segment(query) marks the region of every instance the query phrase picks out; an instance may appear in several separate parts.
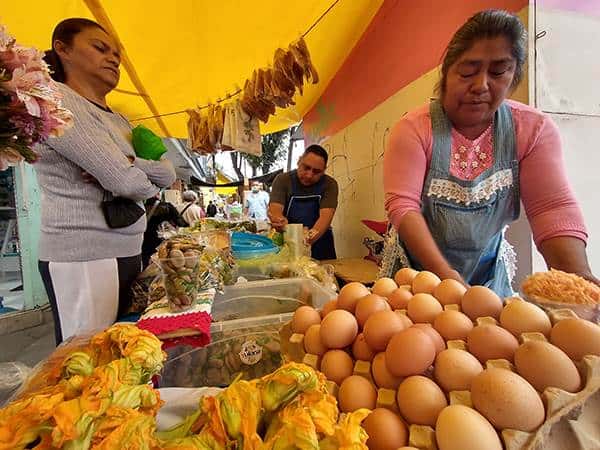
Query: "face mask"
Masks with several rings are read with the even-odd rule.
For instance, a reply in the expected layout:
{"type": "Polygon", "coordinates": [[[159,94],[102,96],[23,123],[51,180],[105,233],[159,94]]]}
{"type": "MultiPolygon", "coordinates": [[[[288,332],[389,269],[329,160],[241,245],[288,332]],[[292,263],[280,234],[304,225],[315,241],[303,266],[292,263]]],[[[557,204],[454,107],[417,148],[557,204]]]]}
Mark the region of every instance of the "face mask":
{"type": "Polygon", "coordinates": [[[255,193],[259,191],[258,187],[252,187],[252,192],[255,193]]]}

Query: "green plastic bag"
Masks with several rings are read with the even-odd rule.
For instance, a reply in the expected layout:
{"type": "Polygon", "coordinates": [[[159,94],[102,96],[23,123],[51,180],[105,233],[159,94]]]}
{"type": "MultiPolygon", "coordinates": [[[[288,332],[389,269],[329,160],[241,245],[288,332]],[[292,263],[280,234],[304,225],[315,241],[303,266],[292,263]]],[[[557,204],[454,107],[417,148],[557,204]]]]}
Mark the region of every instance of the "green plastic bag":
{"type": "Polygon", "coordinates": [[[137,157],[148,160],[158,161],[167,150],[161,138],[149,129],[142,125],[137,125],[132,131],[132,143],[137,157]]]}

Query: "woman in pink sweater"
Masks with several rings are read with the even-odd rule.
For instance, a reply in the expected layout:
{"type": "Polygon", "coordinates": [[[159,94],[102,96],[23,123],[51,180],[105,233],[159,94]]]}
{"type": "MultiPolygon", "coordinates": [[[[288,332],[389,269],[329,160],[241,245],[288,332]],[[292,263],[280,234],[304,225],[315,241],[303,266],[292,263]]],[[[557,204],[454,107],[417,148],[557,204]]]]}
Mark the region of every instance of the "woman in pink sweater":
{"type": "Polygon", "coordinates": [[[550,267],[578,274],[597,283],[590,270],[585,250],[587,235],[582,214],[566,177],[557,127],[549,118],[531,107],[506,99],[521,80],[526,56],[526,32],[519,18],[505,11],[489,10],[474,15],[456,33],[448,46],[442,66],[438,91],[440,99],[409,113],[398,122],[391,133],[385,157],[384,184],[388,217],[398,233],[400,266],[409,265],[434,272],[442,279],[453,278],[467,284],[484,284],[504,296],[511,294],[513,250],[503,237],[506,227],[519,217],[521,200],[524,205],[537,246],[550,267]]]}

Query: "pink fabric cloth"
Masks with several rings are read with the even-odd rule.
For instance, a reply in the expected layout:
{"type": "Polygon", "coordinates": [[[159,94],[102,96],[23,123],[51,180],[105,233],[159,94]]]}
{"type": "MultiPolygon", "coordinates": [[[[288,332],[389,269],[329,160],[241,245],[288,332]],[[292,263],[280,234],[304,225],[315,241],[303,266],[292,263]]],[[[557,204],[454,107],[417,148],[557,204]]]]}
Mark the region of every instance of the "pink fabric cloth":
{"type": "MultiPolygon", "coordinates": [[[[582,214],[566,175],[558,129],[549,117],[531,107],[515,101],[507,101],[511,108],[515,128],[520,174],[520,193],[536,244],[557,236],[572,236],[587,242],[587,234],[582,214]]],[[[393,127],[384,156],[384,176],[385,206],[390,220],[397,229],[404,214],[412,210],[420,211],[423,185],[431,162],[432,148],[432,130],[428,104],[407,114],[393,127]]],[[[475,168],[472,164],[482,151],[490,161],[484,161],[487,168],[493,160],[491,129],[482,134],[475,144],[453,130],[452,139],[452,158],[459,154],[458,165],[451,167],[451,174],[461,179],[473,179],[482,172],[481,159],[475,168]],[[460,161],[467,161],[467,170],[460,171],[460,161]],[[461,153],[461,146],[467,150],[461,153]],[[478,145],[480,151],[474,152],[478,145]]]]}

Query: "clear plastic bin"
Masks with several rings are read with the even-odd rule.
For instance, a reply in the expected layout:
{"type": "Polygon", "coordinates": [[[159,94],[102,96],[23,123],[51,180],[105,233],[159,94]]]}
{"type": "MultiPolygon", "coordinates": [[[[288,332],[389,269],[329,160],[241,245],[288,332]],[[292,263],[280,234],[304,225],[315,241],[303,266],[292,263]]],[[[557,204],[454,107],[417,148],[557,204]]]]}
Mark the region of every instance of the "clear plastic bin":
{"type": "Polygon", "coordinates": [[[304,278],[290,278],[286,279],[247,282],[226,287],[223,294],[217,294],[213,303],[212,311],[213,321],[218,322],[247,318],[281,314],[294,312],[299,306],[310,305],[318,309],[322,308],[327,302],[336,296],[334,292],[327,289],[313,280],[304,278]]]}
{"type": "Polygon", "coordinates": [[[197,387],[210,386],[219,387],[229,385],[240,373],[245,380],[260,377],[271,372],[281,364],[279,329],[292,318],[294,311],[300,306],[307,304],[321,309],[326,302],[335,297],[335,293],[327,290],[313,280],[298,278],[249,282],[226,287],[224,293],[216,296],[212,309],[213,322],[211,326],[212,343],[202,348],[194,348],[187,346],[180,346],[167,350],[168,357],[161,375],[160,387],[197,387]]]}
{"type": "Polygon", "coordinates": [[[279,332],[282,322],[273,322],[266,324],[261,325],[213,332],[212,343],[202,348],[194,348],[182,346],[167,350],[168,358],[164,366],[159,383],[161,387],[224,387],[230,384],[239,376],[248,380],[266,375],[281,365],[282,361],[279,332]]]}

